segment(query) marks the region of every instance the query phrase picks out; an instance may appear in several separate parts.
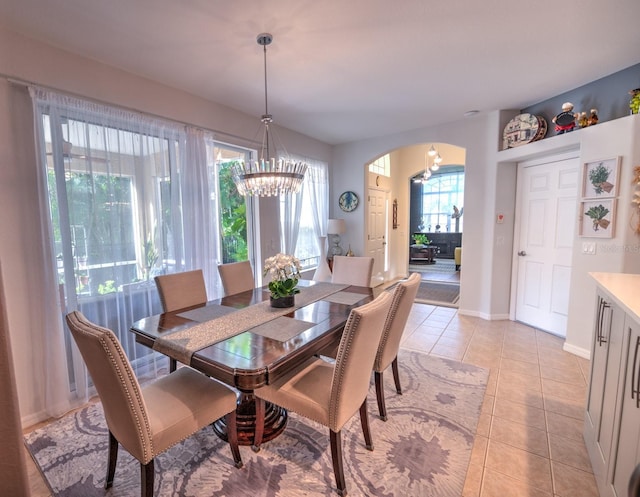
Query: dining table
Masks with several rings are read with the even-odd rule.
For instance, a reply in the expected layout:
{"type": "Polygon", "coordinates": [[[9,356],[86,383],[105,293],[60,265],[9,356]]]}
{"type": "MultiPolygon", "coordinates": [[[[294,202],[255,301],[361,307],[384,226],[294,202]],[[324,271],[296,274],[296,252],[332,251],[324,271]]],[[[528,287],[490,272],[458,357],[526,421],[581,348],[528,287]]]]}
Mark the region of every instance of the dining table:
{"type": "MultiPolygon", "coordinates": [[[[267,286],[212,300],[207,303],[143,318],[135,322],[129,330],[135,334],[136,341],[195,369],[238,390],[237,415],[238,442],[242,445],[253,446],[256,427],[256,406],[254,390],[271,383],[299,367],[312,357],[319,354],[328,347],[334,347],[339,341],[351,310],[374,299],[379,292],[371,288],[304,280],[300,280],[294,306],[287,309],[270,307],[270,293],[267,286]]],[[[265,403],[263,442],[279,436],[286,426],[288,414],[285,409],[270,403],[265,403]]],[[[223,417],[214,423],[213,429],[220,438],[227,441],[227,428],[223,417]]]]}

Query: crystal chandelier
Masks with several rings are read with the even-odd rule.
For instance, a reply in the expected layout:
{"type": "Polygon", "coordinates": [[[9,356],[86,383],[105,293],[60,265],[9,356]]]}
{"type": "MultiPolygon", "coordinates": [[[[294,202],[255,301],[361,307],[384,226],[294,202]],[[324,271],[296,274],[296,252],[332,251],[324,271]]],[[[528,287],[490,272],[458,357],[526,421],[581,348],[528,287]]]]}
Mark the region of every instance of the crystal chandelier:
{"type": "Polygon", "coordinates": [[[431,176],[433,171],[434,172],[438,170],[443,159],[442,158],[433,145],[429,149],[425,154],[425,170],[422,176],[415,178],[413,182],[418,183],[426,184],[431,176]],[[431,166],[429,166],[430,158],[432,162],[431,166]]]}
{"type": "Polygon", "coordinates": [[[267,45],[271,44],[273,37],[268,32],[257,35],[257,43],[263,47],[264,57],[265,112],[261,117],[261,121],[264,125],[262,142],[259,152],[259,160],[244,162],[237,162],[232,168],[232,176],[240,195],[267,196],[275,196],[292,193],[298,193],[302,185],[305,173],[308,166],[305,162],[293,160],[289,158],[285,148],[281,145],[280,149],[283,155],[278,157],[278,149],[275,142],[275,129],[271,128],[272,116],[268,111],[267,92],[267,64],[266,59],[267,45]]]}

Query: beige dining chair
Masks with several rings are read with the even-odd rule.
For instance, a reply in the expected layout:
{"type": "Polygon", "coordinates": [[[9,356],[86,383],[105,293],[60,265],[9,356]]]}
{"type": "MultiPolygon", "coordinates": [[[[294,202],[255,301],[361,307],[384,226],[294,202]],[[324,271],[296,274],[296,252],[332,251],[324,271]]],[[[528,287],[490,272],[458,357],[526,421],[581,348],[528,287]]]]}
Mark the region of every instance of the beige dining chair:
{"type": "MultiPolygon", "coordinates": [[[[202,270],[199,269],[183,272],[159,275],[154,278],[164,312],[169,312],[202,304],[207,303],[207,296],[206,287],[202,270]]],[[[174,372],[177,367],[177,362],[174,358],[169,358],[169,371],[174,372]]]]}
{"type": "Polygon", "coordinates": [[[397,394],[402,394],[399,376],[397,357],[403,332],[405,327],[421,281],[420,273],[412,273],[409,278],[398,283],[393,292],[393,299],[385,323],[373,368],[375,380],[377,402],[380,416],[382,420],[387,421],[387,415],[384,395],[383,372],[391,365],[397,394]]]}
{"type": "Polygon", "coordinates": [[[369,425],[366,402],[372,368],[385,321],[392,299],[389,293],[383,292],[374,301],[351,310],[345,326],[335,362],[331,363],[317,357],[311,358],[295,370],[271,383],[254,391],[257,403],[256,436],[254,444],[257,451],[260,446],[264,423],[264,401],[270,402],[315,421],[329,428],[331,450],[335,480],[337,485],[337,493],[342,496],[347,494],[342,457],[341,438],[341,429],[353,416],[359,410],[366,448],[373,451],[373,446],[369,425]]]}
{"type": "Polygon", "coordinates": [[[161,275],[154,277],[159,294],[164,313],[193,306],[206,303],[207,299],[206,287],[202,270],[198,269],[183,272],[161,275]]]}
{"type": "Polygon", "coordinates": [[[255,282],[252,268],[249,261],[241,261],[241,262],[222,264],[218,265],[218,270],[223,286],[224,291],[226,296],[235,294],[250,290],[252,290],[255,286],[255,282]]]}
{"type": "Polygon", "coordinates": [[[236,393],[228,387],[190,368],[182,368],[147,385],[141,387],[117,338],[111,330],[96,325],[87,320],[82,313],[75,311],[66,315],[66,321],[88,369],[101,401],[109,433],[109,442],[106,489],[113,485],[119,443],[141,464],[141,497],[152,497],[154,492],[154,459],[159,454],[225,415],[228,429],[228,438],[235,466],[240,468],[242,464],[236,432],[236,393]]]}
{"type": "Polygon", "coordinates": [[[372,257],[360,257],[334,256],[333,260],[332,277],[332,283],[346,284],[367,287],[371,287],[371,282],[374,260],[372,257]]]}

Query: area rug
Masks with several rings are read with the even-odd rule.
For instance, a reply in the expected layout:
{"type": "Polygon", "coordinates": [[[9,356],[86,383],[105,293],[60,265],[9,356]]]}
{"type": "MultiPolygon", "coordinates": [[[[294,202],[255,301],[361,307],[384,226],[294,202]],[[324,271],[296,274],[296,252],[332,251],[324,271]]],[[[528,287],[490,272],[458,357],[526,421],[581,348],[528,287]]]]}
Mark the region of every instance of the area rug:
{"type": "Polygon", "coordinates": [[[460,285],[455,283],[444,283],[428,281],[421,281],[415,300],[416,302],[427,303],[433,303],[441,305],[456,305],[459,299],[460,285]]]}
{"type": "MultiPolygon", "coordinates": [[[[341,430],[347,488],[350,496],[405,497],[461,497],[488,376],[488,370],[446,359],[401,349],[399,361],[403,395],[396,395],[390,371],[384,383],[389,421],[383,422],[378,418],[373,385],[368,398],[371,427],[375,448],[372,453],[365,448],[358,414],[341,430]]],[[[247,447],[240,447],[244,465],[240,470],[233,468],[229,447],[208,427],[156,458],[156,496],[192,496],[259,497],[336,496],[327,428],[291,413],[285,432],[277,438],[264,444],[258,454],[247,447]]],[[[55,497],[90,497],[94,496],[129,497],[140,494],[140,465],[124,450],[120,449],[113,487],[108,492],[103,489],[106,470],[108,435],[100,403],[78,411],[25,436],[25,442],[55,497]]]]}
{"type": "MultiPolygon", "coordinates": [[[[415,302],[424,303],[449,307],[457,307],[459,296],[460,288],[458,283],[448,283],[428,281],[423,280],[420,284],[416,295],[415,302]]],[[[398,283],[394,283],[385,290],[392,291],[398,283]]]]}

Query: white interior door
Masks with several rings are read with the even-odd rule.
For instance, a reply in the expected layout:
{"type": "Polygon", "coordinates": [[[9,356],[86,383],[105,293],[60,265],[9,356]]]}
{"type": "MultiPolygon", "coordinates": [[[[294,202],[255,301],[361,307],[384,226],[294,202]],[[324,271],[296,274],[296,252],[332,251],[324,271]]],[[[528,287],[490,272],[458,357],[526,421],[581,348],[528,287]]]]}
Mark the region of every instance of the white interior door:
{"type": "Polygon", "coordinates": [[[382,191],[374,189],[369,189],[368,194],[368,224],[367,247],[367,255],[374,258],[372,285],[376,286],[384,282],[386,267],[386,221],[387,217],[386,212],[386,194],[382,191]]]}
{"type": "Polygon", "coordinates": [[[566,336],[571,267],[572,250],[576,221],[576,200],[578,192],[579,166],[578,158],[574,157],[536,165],[518,164],[518,203],[519,235],[515,242],[517,273],[515,319],[540,329],[562,336],[566,336]]]}

